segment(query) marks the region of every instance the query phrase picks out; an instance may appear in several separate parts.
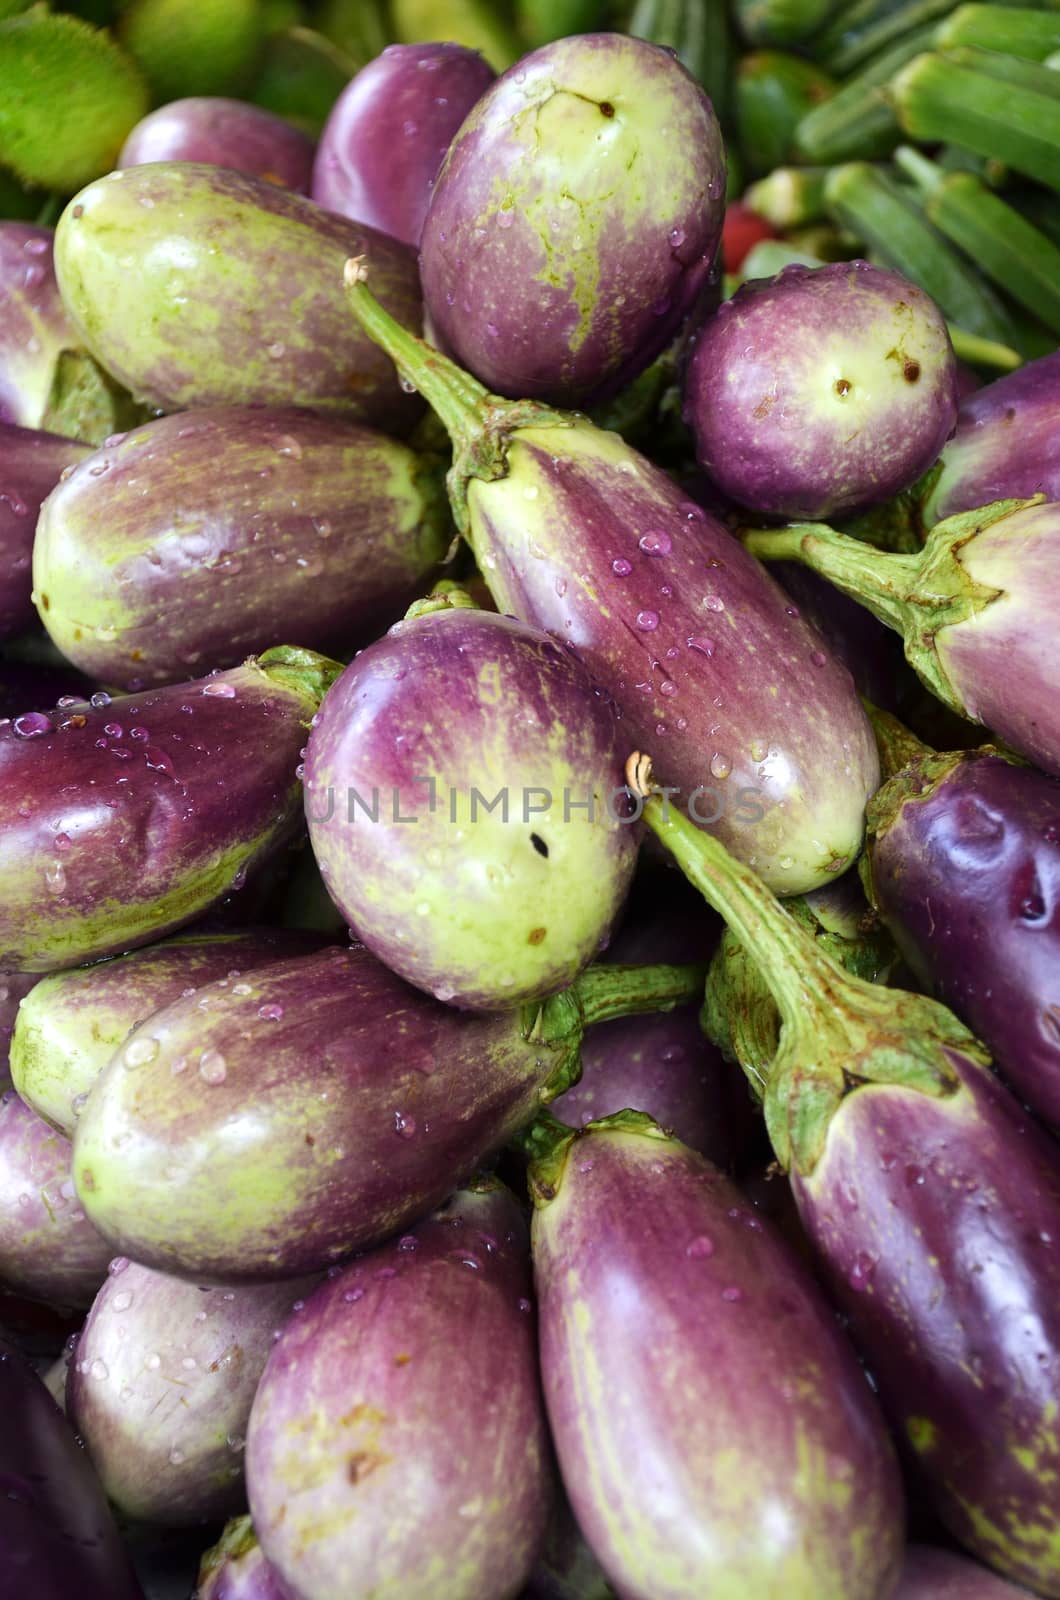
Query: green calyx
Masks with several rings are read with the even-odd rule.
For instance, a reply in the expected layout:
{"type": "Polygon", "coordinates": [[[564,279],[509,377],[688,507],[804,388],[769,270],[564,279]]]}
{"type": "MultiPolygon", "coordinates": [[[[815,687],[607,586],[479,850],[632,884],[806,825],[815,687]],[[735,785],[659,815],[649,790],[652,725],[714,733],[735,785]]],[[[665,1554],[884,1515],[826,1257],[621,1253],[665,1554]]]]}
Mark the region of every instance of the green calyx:
{"type": "Polygon", "coordinates": [[[862,704],[871,725],[879,753],[882,773],[888,778],[898,772],[912,761],[933,753],[930,748],[916,737],[897,717],[877,707],[862,697],[862,704]]]}
{"type": "Polygon", "coordinates": [[[429,594],[413,602],[405,614],[405,621],[411,620],[440,611],[446,611],[460,609],[480,609],[471,595],[457,582],[450,580],[443,580],[436,584],[429,594]]]}
{"type": "Polygon", "coordinates": [[[107,373],[85,350],[65,349],[58,356],[40,426],[46,431],[99,447],[112,434],[130,431],[155,417],[157,413],[139,403],[107,373]]]}
{"type": "Polygon", "coordinates": [[[961,559],[960,551],[987,527],[1042,500],[1038,498],[1002,501],[945,519],[934,527],[919,554],[883,552],[824,524],[794,524],[782,529],[756,529],[745,532],[743,541],[752,554],[766,560],[794,560],[809,566],[870,610],[876,617],[904,637],[906,657],[928,688],[957,714],[967,716],[966,708],[944,671],[935,649],[934,639],[941,630],[971,619],[1000,596],[1000,591],[973,581],[961,559]]]}
{"type": "Polygon", "coordinates": [[[780,1165],[811,1173],[824,1147],[831,1118],[846,1095],[864,1085],[896,1084],[936,1097],[955,1092],[959,1081],[945,1054],[947,1046],[980,1060],[985,1059],[973,1036],[945,1008],[921,996],[881,988],[849,972],[781,904],[750,868],[735,860],[716,839],[701,830],[652,791],[650,765],[643,757],[632,757],[626,771],[632,787],[646,797],[642,818],[751,954],[776,1005],[781,1025],[779,1044],[765,1081],[763,1103],[767,1127],[780,1165]]]}
{"type": "Polygon", "coordinates": [[[374,297],[367,285],[367,268],[363,258],[352,258],[346,263],[344,280],[350,307],[366,334],[392,358],[403,380],[423,395],[446,428],[453,446],[453,463],[446,480],[456,527],[466,536],[468,532],[467,484],[474,478],[490,482],[508,475],[508,441],[519,428],[538,426],[574,426],[575,417],[529,401],[510,401],[490,394],[484,386],[447,357],[397,323],[374,297]]]}
{"type": "Polygon", "coordinates": [[[541,1209],[555,1199],[559,1192],[569,1156],[576,1143],[593,1134],[615,1132],[666,1141],[670,1136],[647,1114],[632,1110],[624,1110],[590,1122],[575,1130],[546,1111],[542,1113],[518,1137],[514,1144],[529,1160],[528,1186],[535,1209],[541,1209]]]}
{"type": "Polygon", "coordinates": [[[277,646],[270,649],[248,663],[262,671],[272,682],[293,690],[303,698],[311,715],[315,713],[327,691],[345,669],[342,664],[307,648],[292,646],[277,646]]]}

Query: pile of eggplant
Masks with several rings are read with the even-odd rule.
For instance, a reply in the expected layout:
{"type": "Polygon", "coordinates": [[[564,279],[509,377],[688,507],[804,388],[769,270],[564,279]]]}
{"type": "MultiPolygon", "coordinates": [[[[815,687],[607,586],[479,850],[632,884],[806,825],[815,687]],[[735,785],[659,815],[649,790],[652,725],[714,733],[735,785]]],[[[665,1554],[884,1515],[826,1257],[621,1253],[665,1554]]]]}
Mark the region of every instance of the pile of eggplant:
{"type": "MultiPolygon", "coordinates": [[[[381,45],[315,122],[239,77],[255,7],[199,7],[213,52],[184,96],[195,47],[151,0],[134,0],[109,33],[36,5],[0,22],[0,163],[59,197],[39,215],[0,221],[0,1099],[0,1600],[990,1600],[1060,1591],[1060,351],[1004,375],[958,363],[945,312],[922,287],[874,260],[838,261],[722,285],[727,147],[711,98],[673,50],[626,31],[579,32],[583,8],[520,7],[518,28],[547,38],[498,74],[481,53],[510,23],[469,6],[473,40],[381,45]],[[45,141],[32,98],[78,50],[116,87],[78,144],[74,95],[45,141]],[[177,1576],[155,1588],[160,1550],[177,1576]]],[[[265,81],[320,85],[326,39],[293,26],[265,81]]]]}

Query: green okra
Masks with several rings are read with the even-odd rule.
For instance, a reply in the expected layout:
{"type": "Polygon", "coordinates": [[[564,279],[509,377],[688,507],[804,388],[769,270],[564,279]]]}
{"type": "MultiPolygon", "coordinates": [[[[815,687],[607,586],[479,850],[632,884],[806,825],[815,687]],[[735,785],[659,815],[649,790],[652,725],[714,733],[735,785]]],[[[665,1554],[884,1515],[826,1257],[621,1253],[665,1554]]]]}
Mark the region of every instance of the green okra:
{"type": "Polygon", "coordinates": [[[900,141],[901,136],[896,117],[884,91],[895,74],[931,41],[934,29],[929,25],[917,30],[842,85],[831,98],[806,113],[795,130],[794,143],[799,156],[811,164],[820,165],[887,156],[900,141]]]}
{"type": "Polygon", "coordinates": [[[936,47],[947,51],[959,46],[974,46],[997,53],[1041,62],[1060,47],[1060,10],[974,3],[959,6],[945,17],[936,31],[936,47]]]}
{"type": "Polygon", "coordinates": [[[719,118],[724,121],[728,116],[732,93],[731,85],[735,52],[727,0],[637,0],[626,31],[631,35],[673,50],[681,62],[705,89],[719,118]]]}
{"type": "Polygon", "coordinates": [[[825,167],[777,167],[766,176],[749,186],[742,197],[751,210],[778,229],[795,228],[820,221],[825,214],[824,192],[829,169],[825,167]]]}

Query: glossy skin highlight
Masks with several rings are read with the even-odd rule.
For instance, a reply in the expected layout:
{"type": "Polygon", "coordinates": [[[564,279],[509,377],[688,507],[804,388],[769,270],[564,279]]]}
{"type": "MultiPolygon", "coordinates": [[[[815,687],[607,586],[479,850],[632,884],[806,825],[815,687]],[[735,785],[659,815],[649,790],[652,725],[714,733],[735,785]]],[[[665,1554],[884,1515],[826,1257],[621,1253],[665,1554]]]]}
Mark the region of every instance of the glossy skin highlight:
{"type": "Polygon", "coordinates": [[[628,36],[600,33],[558,40],[520,59],[476,104],[454,140],[434,189],[421,240],[421,273],[432,325],[455,357],[495,393],[573,405],[617,391],[668,346],[706,287],[721,231],[726,171],[720,131],[707,95],[669,52],[628,36]]]}
{"type": "Polygon", "coordinates": [[[37,430],[43,422],[57,360],[62,350],[80,348],[82,340],[62,300],[56,278],[53,255],[54,230],[14,221],[1,221],[0,226],[0,422],[37,430]]]}
{"type": "Polygon", "coordinates": [[[314,141],[281,117],[248,102],[221,97],[199,96],[170,101],[146,115],[130,132],[116,162],[117,169],[161,161],[195,162],[229,168],[303,194],[309,193],[314,155],[314,141]]]}

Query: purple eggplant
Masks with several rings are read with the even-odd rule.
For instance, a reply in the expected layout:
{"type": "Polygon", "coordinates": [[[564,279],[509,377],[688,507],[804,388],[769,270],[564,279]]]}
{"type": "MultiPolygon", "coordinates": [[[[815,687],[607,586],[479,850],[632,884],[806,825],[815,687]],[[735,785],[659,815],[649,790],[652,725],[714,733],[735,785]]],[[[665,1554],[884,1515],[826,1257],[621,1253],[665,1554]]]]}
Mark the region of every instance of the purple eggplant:
{"type": "Polygon", "coordinates": [[[56,270],[65,306],[98,361],[140,399],[167,412],[208,405],[297,405],[338,412],[393,432],[408,429],[422,410],[415,398],[401,390],[391,364],[358,330],[344,310],[342,264],[351,253],[366,252],[378,276],[382,296],[400,321],[418,327],[422,315],[416,259],[409,247],[322,210],[307,199],[267,182],[215,166],[174,162],[130,168],[89,185],[66,206],[56,229],[56,270]]]}
{"type": "Polygon", "coordinates": [[[0,421],[0,641],[35,627],[38,618],[32,602],[31,564],[36,524],[42,502],[55,487],[64,471],[90,453],[88,446],[41,431],[0,421]]]}
{"type": "Polygon", "coordinates": [[[891,778],[869,805],[868,844],[863,870],[870,898],[887,924],[912,971],[982,1039],[1020,1097],[1060,1128],[1060,823],[1060,781],[988,749],[935,754],[925,748],[891,778]]]}
{"type": "Polygon", "coordinates": [[[244,878],[296,828],[302,792],[295,770],[305,729],[339,667],[312,652],[281,647],[228,672],[111,702],[106,694],[47,713],[29,712],[0,724],[0,809],[6,821],[0,835],[0,970],[48,972],[150,942],[192,921],[244,878]]]}
{"type": "Polygon", "coordinates": [[[831,1294],[870,1368],[892,1428],[916,1467],[924,1491],[951,1534],[991,1567],[1047,1596],[1060,1596],[1056,1485],[1060,1478],[1057,1396],[1060,1391],[1060,1166],[1054,1144],[989,1069],[986,1053],[954,1015],[933,999],[876,986],[846,972],[788,914],[757,877],[651,791],[650,763],[633,758],[630,778],[646,799],[644,817],[757,962],[780,1013],[782,1034],[763,1089],[766,1123],[780,1167],[788,1170],[799,1213],[831,1294]]]}
{"type": "Polygon", "coordinates": [[[100,681],[120,685],[181,681],[190,671],[227,667],[289,635],[312,648],[341,648],[365,627],[398,616],[423,578],[444,556],[452,535],[444,493],[433,468],[403,443],[342,419],[293,408],[209,408],[152,421],[96,451],[49,495],[40,517],[33,554],[34,591],[43,622],[62,653],[100,681]]]}
{"type": "Polygon", "coordinates": [[[254,1533],[250,1517],[244,1516],[228,1522],[219,1541],[204,1556],[200,1567],[194,1600],[296,1600],[293,1593],[267,1559],[254,1533]]]}
{"type": "Polygon", "coordinates": [[[798,560],[820,573],[904,637],[906,657],[929,689],[957,714],[986,725],[1029,760],[1060,775],[1060,698],[1055,694],[1057,641],[1060,637],[1060,503],[1008,500],[948,518],[934,527],[922,551],[915,554],[882,552],[823,524],[795,524],[784,529],[755,530],[744,536],[747,548],[765,559],[798,560]]]}
{"type": "Polygon", "coordinates": [[[205,1289],[118,1258],[94,1301],[70,1364],[66,1395],[66,1412],[85,1446],[111,1503],[128,1519],[175,1527],[199,1525],[232,1514],[245,1504],[243,1453],[252,1400],[268,1356],[284,1325],[316,1285],[316,1279],[280,1284],[205,1289]]]}
{"type": "Polygon", "coordinates": [[[869,727],[847,671],[824,652],[821,639],[730,534],[639,453],[580,416],[490,398],[479,384],[396,325],[375,301],[357,264],[346,268],[351,309],[435,408],[454,440],[457,460],[448,482],[456,523],[471,545],[498,607],[568,643],[618,709],[627,738],[642,738],[660,749],[660,770],[698,817],[785,894],[815,887],[843,871],[859,850],[865,802],[877,783],[878,762],[869,727]]]}
{"type": "Polygon", "coordinates": [[[418,248],[434,182],[451,142],[468,113],[495,80],[495,72],[477,51],[452,43],[391,45],[358,72],[336,101],[321,135],[313,168],[311,196],[319,205],[418,248]]]}
{"type": "Polygon", "coordinates": [[[860,696],[887,710],[895,710],[906,679],[913,681],[904,660],[901,643],[892,631],[810,569],[791,563],[777,563],[772,573],[809,623],[819,631],[829,652],[849,669],[860,696]]]}
{"type": "Polygon", "coordinates": [[[89,1222],[76,1197],[72,1175],[72,1148],[69,1140],[51,1128],[10,1089],[0,1097],[0,1281],[24,1295],[67,1307],[89,1307],[104,1277],[113,1252],[89,1222]]]}
{"type": "Polygon", "coordinates": [[[305,764],[306,811],[312,845],[329,892],[367,947],[401,977],[453,1005],[483,1012],[540,998],[569,984],[605,941],[630,883],[639,840],[628,818],[613,708],[599,696],[582,663],[540,630],[490,612],[449,604],[404,621],[358,655],[327,696],[310,735],[305,764]]]}
{"type": "Polygon", "coordinates": [[[897,1464],[868,1384],[807,1270],[716,1169],[642,1116],[624,1113],[562,1136],[531,1168],[535,1281],[540,1311],[542,1372],[550,1424],[563,1478],[579,1524],[621,1600],[682,1600],[697,1594],[725,1600],[781,1593],[802,1600],[840,1594],[847,1600],[885,1600],[897,1578],[904,1540],[904,1513],[897,1464]]]}
{"type": "Polygon", "coordinates": [[[1055,424],[1060,403],[1060,350],[1030,362],[963,399],[958,415],[956,431],[943,450],[938,474],[931,482],[922,513],[925,527],[956,514],[1006,498],[1026,498],[1043,493],[1049,501],[1060,501],[1060,431],[1055,424]]]}
{"type": "Polygon", "coordinates": [[[82,341],[60,297],[53,262],[53,230],[18,222],[0,220],[0,422],[32,429],[40,428],[47,409],[58,357],[64,350],[80,348],[82,341]]]}
{"type": "Polygon", "coordinates": [[[0,1458],[0,1594],[7,1600],[92,1600],[144,1600],[103,1493],[84,1452],[41,1379],[10,1346],[0,1342],[0,1409],[5,1420],[0,1458]]]}
{"type": "Polygon", "coordinates": [[[465,367],[496,393],[573,404],[606,398],[623,387],[667,348],[706,290],[717,251],[724,209],[725,167],[721,135],[710,100],[670,51],[614,32],[560,39],[522,58],[478,101],[453,141],[433,191],[421,241],[421,275],[432,327],[465,367]]]}
{"type": "Polygon", "coordinates": [[[147,163],[179,161],[214,165],[235,170],[305,195],[309,193],[314,157],[314,140],[282,118],[258,106],[240,100],[203,96],[176,100],[160,106],[136,124],[125,141],[115,166],[120,169],[147,163]]]}
{"type": "Polygon", "coordinates": [[[685,413],[696,439],[697,459],[723,492],[738,504],[765,515],[810,518],[848,515],[888,500],[914,483],[937,458],[957,419],[956,364],[943,315],[924,292],[899,274],[857,260],[813,268],[791,265],[774,279],[748,281],[699,331],[685,377],[685,413]]]}
{"type": "Polygon", "coordinates": [[[947,1550],[914,1544],[908,1547],[900,1581],[891,1600],[1018,1600],[1022,1597],[1029,1597],[1029,1592],[999,1578],[985,1568],[947,1550]]]}
{"type": "Polygon", "coordinates": [[[247,1438],[247,1484],[254,1526],[267,1557],[303,1600],[366,1600],[386,1593],[424,1600],[475,1600],[518,1595],[542,1540],[552,1487],[552,1470],[538,1372],[526,1224],[511,1194],[493,1179],[464,1190],[412,1231],[364,1256],[319,1288],[285,1330],[269,1360],[254,1401],[247,1438]]]}
{"type": "Polygon", "coordinates": [[[295,929],[257,928],[212,934],[191,933],[106,961],[67,970],[42,979],[30,977],[31,988],[17,1013],[9,1065],[19,1095],[47,1122],[71,1139],[89,1092],[113,1055],[135,1026],[182,995],[188,996],[204,984],[235,982],[246,972],[281,959],[309,953],[326,941],[313,933],[295,929]]]}
{"type": "Polygon", "coordinates": [[[90,1218],[119,1251],[156,1268],[198,1281],[244,1282],[302,1274],[325,1267],[422,1216],[574,1079],[582,1030],[595,1020],[693,999],[703,968],[591,968],[558,996],[501,1014],[464,1015],[403,983],[363,948],[335,949],[262,967],[230,986],[209,985],[150,1016],[115,1056],[84,1107],[75,1135],[75,1183],[90,1218]]]}

